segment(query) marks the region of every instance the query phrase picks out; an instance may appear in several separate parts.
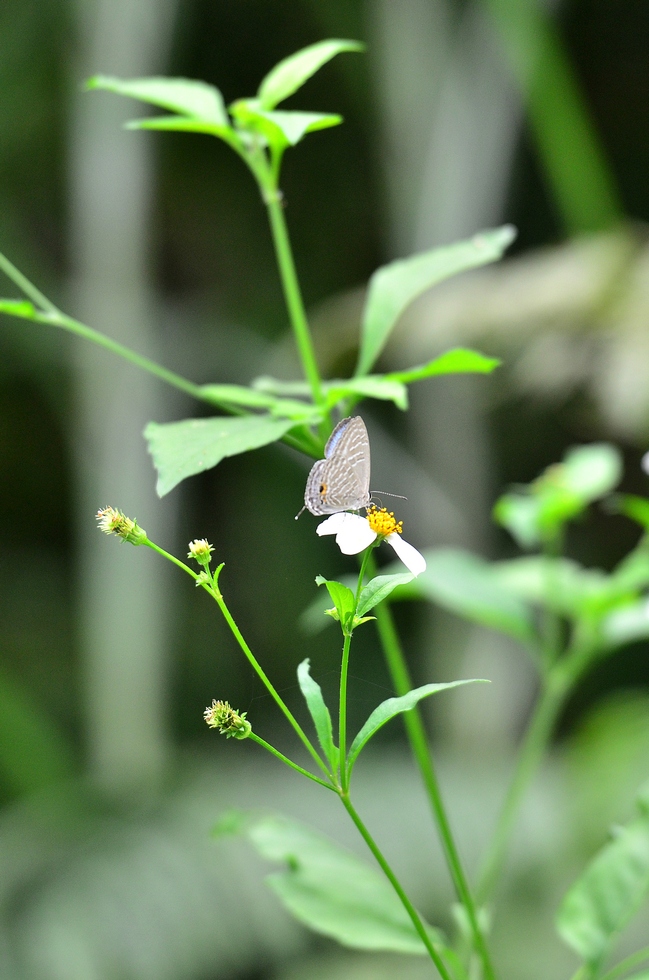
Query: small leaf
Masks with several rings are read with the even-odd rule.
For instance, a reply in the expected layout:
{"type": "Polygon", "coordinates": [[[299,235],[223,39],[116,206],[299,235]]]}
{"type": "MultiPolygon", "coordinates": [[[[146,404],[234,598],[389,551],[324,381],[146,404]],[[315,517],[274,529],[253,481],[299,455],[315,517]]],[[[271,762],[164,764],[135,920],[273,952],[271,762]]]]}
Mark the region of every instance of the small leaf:
{"type": "MultiPolygon", "coordinates": [[[[314,599],[303,611],[300,615],[298,622],[301,629],[306,633],[310,635],[314,635],[322,631],[325,627],[329,625],[329,621],[326,617],[328,610],[326,608],[330,598],[328,593],[319,592],[314,599]]],[[[343,584],[353,590],[356,586],[358,577],[350,575],[343,577],[343,584]]]]}
{"type": "Polygon", "coordinates": [[[417,584],[423,596],[472,621],[507,634],[533,647],[536,639],[532,610],[525,602],[502,585],[487,562],[467,552],[451,549],[435,549],[426,552],[427,569],[418,577],[417,584]]]}
{"type": "Polygon", "coordinates": [[[88,89],[101,89],[159,106],[180,114],[218,126],[229,127],[229,120],[220,91],[215,87],[202,81],[179,78],[154,77],[125,80],[109,76],[97,75],[87,81],[86,85],[88,89]]]}
{"type": "Polygon", "coordinates": [[[571,448],[566,453],[562,466],[562,482],[585,502],[597,500],[613,489],[618,483],[622,474],[622,462],[619,450],[608,443],[595,443],[571,448]]]}
{"type": "Polygon", "coordinates": [[[30,302],[25,300],[16,300],[2,299],[0,302],[0,313],[4,313],[8,315],[29,319],[34,319],[36,312],[34,305],[30,302]]]}
{"type": "Polygon", "coordinates": [[[355,596],[353,591],[343,584],[334,580],[328,580],[321,576],[317,576],[316,581],[317,585],[325,585],[336,608],[340,622],[344,632],[350,627],[352,618],[354,613],[355,600],[355,596]]]}
{"type": "Polygon", "coordinates": [[[530,550],[541,543],[540,515],[540,501],[537,497],[520,493],[506,493],[499,498],[493,508],[493,516],[495,521],[508,530],[521,549],[530,550]]]}
{"type": "Polygon", "coordinates": [[[296,111],[267,111],[262,108],[258,99],[240,99],[230,105],[230,111],[239,129],[261,134],[269,145],[280,151],[284,150],[287,146],[297,144],[308,133],[338,125],[342,122],[342,117],[332,114],[308,113],[296,111]]]}
{"type": "Polygon", "coordinates": [[[574,619],[586,612],[603,611],[609,602],[615,602],[618,596],[618,590],[612,587],[612,577],[598,569],[586,569],[570,559],[534,555],[495,563],[491,567],[494,578],[501,586],[522,599],[574,619]]]}
{"type": "Polygon", "coordinates": [[[609,951],[614,941],[636,912],[649,892],[649,819],[645,816],[620,829],[612,841],[608,843],[590,863],[583,874],[567,893],[557,914],[557,930],[567,944],[589,963],[599,963],[609,951]]]}
{"type": "Polygon", "coordinates": [[[416,577],[410,573],[378,576],[371,580],[362,590],[359,599],[356,615],[362,617],[373,608],[390,595],[396,587],[410,583],[416,577]]]}
{"type": "MultiPolygon", "coordinates": [[[[270,861],[287,863],[286,871],[268,876],[266,881],[289,911],[304,925],[351,948],[424,955],[425,948],[404,908],[386,879],[376,870],[323,835],[291,819],[277,815],[264,817],[253,822],[246,832],[260,855],[270,861]]],[[[439,943],[441,936],[428,925],[427,930],[434,942],[439,943]]]]}
{"type": "Polygon", "coordinates": [[[312,718],[320,744],[333,771],[336,770],[337,761],[336,751],[333,740],[333,732],[330,712],[324,700],[320,687],[310,674],[309,659],[307,658],[298,666],[297,673],[299,685],[312,718]]]}
{"type": "Polygon", "coordinates": [[[294,425],[293,421],[274,418],[268,415],[253,415],[233,418],[219,417],[200,419],[189,419],[168,424],[148,423],[144,434],[158,474],[157,492],[162,497],[184,479],[213,467],[225,458],[252,450],[281,439],[294,425]]]}
{"type": "Polygon", "coordinates": [[[614,501],[615,509],[619,512],[630,518],[643,527],[645,531],[649,531],[649,500],[640,496],[627,494],[615,495],[614,501]]]}
{"type": "Polygon", "coordinates": [[[207,384],[199,386],[203,399],[219,407],[228,406],[234,406],[255,409],[265,409],[278,418],[288,418],[300,421],[313,421],[319,419],[319,411],[314,405],[294,399],[279,398],[257,389],[237,385],[223,384],[207,384]]]}
{"type": "Polygon", "coordinates": [[[365,46],[355,41],[331,39],[319,42],[304,48],[279,62],[263,79],[258,90],[258,97],[263,109],[272,109],[299,89],[308,79],[337,54],[346,51],[363,51],[365,46]]]}
{"type": "Polygon", "coordinates": [[[374,734],[390,720],[398,714],[412,710],[419,701],[435,693],[471,683],[490,683],[481,679],[467,679],[448,683],[428,684],[410,691],[405,695],[388,699],[380,704],[371,714],[353,741],[348,754],[348,773],[350,774],[357,758],[364,747],[374,734]]]}
{"type": "Polygon", "coordinates": [[[412,256],[392,263],[377,270],[370,279],[361,328],[361,346],[356,376],[366,374],[378,358],[393,328],[404,311],[414,300],[436,284],[461,272],[499,259],[516,234],[512,226],[507,225],[500,228],[483,232],[468,240],[412,256]]]}
{"type": "Polygon", "coordinates": [[[490,373],[501,364],[500,359],[486,356],[476,351],[460,348],[455,348],[444,353],[425,364],[401,371],[391,372],[383,377],[393,379],[406,383],[410,383],[434,376],[459,373],[490,373]]]}
{"type": "Polygon", "coordinates": [[[601,630],[604,640],[610,647],[615,648],[649,637],[649,599],[644,598],[612,611],[602,619],[601,630]]]}

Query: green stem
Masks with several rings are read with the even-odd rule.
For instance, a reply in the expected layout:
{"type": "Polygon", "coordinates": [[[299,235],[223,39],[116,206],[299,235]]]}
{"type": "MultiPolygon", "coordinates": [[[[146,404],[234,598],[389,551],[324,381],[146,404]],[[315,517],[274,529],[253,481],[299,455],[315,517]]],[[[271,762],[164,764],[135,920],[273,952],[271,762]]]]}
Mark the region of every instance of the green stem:
{"type": "Polygon", "coordinates": [[[291,768],[322,786],[335,792],[337,791],[331,782],[326,782],[294,762],[270,744],[251,731],[247,737],[255,742],[264,748],[278,759],[291,768]]]}
{"type": "Polygon", "coordinates": [[[418,913],[412,904],[369,831],[356,811],[346,793],[341,793],[340,797],[347,811],[376,860],[397,894],[427,950],[441,977],[445,980],[453,980],[439,954],[433,944],[418,913]]]}
{"type": "MultiPolygon", "coordinates": [[[[442,798],[424,726],[417,707],[403,715],[409,742],[423,780],[437,826],[446,861],[456,892],[466,911],[474,938],[475,947],[482,961],[485,979],[494,980],[495,974],[485,939],[478,922],[476,906],[454,840],[442,798]]],[[[384,601],[376,607],[377,627],[396,694],[402,696],[412,688],[412,682],[389,607],[384,601]]],[[[374,574],[373,562],[370,562],[370,575],[374,574]]]]}
{"type": "Polygon", "coordinates": [[[624,973],[649,959],[649,946],[647,946],[626,958],[601,977],[601,980],[618,980],[624,973]]]}
{"type": "Polygon", "coordinates": [[[305,376],[310,386],[313,400],[322,410],[325,416],[325,421],[330,428],[329,415],[321,385],[321,381],[295,266],[283,209],[279,192],[275,188],[266,190],[264,197],[267,207],[276,256],[286,304],[305,376]]]}
{"type": "Polygon", "coordinates": [[[305,747],[316,763],[329,779],[331,774],[315,748],[265,673],[243,637],[225,602],[216,582],[214,582],[213,595],[227,623],[237,642],[255,671],[270,694],[293,728],[305,747]]]}
{"type": "Polygon", "coordinates": [[[30,280],[13,265],[7,257],[0,253],[0,268],[24,293],[32,302],[46,311],[53,314],[61,315],[57,307],[42,293],[37,288],[30,280]]]}
{"type": "MultiPolygon", "coordinates": [[[[348,671],[351,640],[351,633],[345,633],[341,667],[339,705],[339,758],[340,776],[342,789],[346,792],[349,786],[349,774],[347,764],[347,739],[346,732],[348,671]]],[[[370,545],[365,551],[362,559],[355,596],[354,611],[355,616],[364,581],[365,573],[374,545],[370,545]]]]}

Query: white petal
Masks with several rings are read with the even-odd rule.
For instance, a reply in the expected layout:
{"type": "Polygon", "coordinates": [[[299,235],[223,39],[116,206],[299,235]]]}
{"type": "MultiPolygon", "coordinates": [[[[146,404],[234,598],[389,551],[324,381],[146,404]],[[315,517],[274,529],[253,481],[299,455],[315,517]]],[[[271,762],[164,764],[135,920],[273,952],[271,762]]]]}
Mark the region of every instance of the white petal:
{"type": "MultiPolygon", "coordinates": [[[[317,526],[316,531],[317,535],[323,535],[336,534],[341,530],[345,523],[345,518],[354,518],[355,515],[344,513],[336,513],[325,520],[317,526]]],[[[358,518],[359,520],[363,520],[362,518],[358,518]]]]}
{"type": "Polygon", "coordinates": [[[396,531],[385,538],[386,541],[395,551],[400,559],[413,575],[417,576],[426,570],[426,560],[420,552],[407,542],[396,531]]]}

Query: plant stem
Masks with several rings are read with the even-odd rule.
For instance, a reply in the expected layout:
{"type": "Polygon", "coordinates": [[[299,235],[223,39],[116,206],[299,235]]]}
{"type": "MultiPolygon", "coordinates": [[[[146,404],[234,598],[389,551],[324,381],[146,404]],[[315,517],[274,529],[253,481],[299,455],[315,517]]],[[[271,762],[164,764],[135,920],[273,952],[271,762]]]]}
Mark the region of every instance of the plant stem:
{"type": "Polygon", "coordinates": [[[437,968],[443,980],[453,980],[444,963],[432,942],[418,913],[412,904],[372,836],[353,806],[347,793],[341,793],[340,797],[348,813],[386,876],[390,882],[407,912],[415,928],[437,968]]]}
{"type": "Polygon", "coordinates": [[[212,594],[237,642],[255,671],[270,694],[293,728],[307,750],[324,774],[330,779],[329,770],[317,751],[265,673],[246,642],[228,608],[225,602],[216,582],[214,582],[212,594]]]}
{"type": "MultiPolygon", "coordinates": [[[[437,826],[445,857],[456,892],[466,911],[474,938],[475,947],[482,961],[485,979],[494,980],[495,974],[485,939],[478,922],[476,906],[467,881],[446,813],[423,723],[417,707],[403,715],[410,746],[420,771],[437,826]]],[[[412,682],[389,607],[384,601],[376,607],[377,626],[387,663],[397,695],[402,696],[412,688],[412,682]]],[[[370,574],[374,575],[373,561],[371,559],[370,574]]]]}
{"type": "Polygon", "coordinates": [[[31,301],[49,313],[61,315],[57,307],[22,273],[13,265],[7,257],[0,253],[0,268],[24,293],[31,301]]]}
{"type": "Polygon", "coordinates": [[[266,749],[269,752],[288,766],[322,786],[336,793],[336,789],[332,783],[323,780],[291,760],[269,743],[260,737],[255,732],[250,732],[247,737],[266,749]]]}
{"type": "Polygon", "coordinates": [[[316,359],[296,271],[289,237],[279,192],[275,188],[266,190],[264,197],[267,207],[276,256],[286,304],[305,376],[310,386],[313,400],[323,411],[326,425],[330,426],[329,415],[322,389],[320,375],[316,359]]]}
{"type": "Polygon", "coordinates": [[[497,824],[482,865],[476,892],[477,899],[481,904],[490,898],[503,866],[507,845],[523,795],[544,754],[558,715],[568,694],[569,684],[565,671],[555,668],[547,676],[530,722],[517,760],[516,767],[503,804],[497,824]]]}
{"type": "MultiPolygon", "coordinates": [[[[340,777],[342,789],[346,792],[349,786],[349,776],[347,764],[347,743],[346,728],[348,672],[351,638],[351,633],[345,633],[341,667],[339,705],[339,731],[340,777]]],[[[370,545],[364,552],[359,573],[357,588],[355,593],[354,616],[357,610],[366,570],[374,545],[370,545]]]]}

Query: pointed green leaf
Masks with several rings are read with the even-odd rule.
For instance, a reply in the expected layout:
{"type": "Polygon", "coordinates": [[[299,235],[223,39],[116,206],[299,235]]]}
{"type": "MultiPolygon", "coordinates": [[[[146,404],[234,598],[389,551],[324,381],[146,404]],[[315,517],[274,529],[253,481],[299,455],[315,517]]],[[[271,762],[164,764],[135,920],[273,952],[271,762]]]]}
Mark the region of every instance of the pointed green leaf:
{"type": "Polygon", "coordinates": [[[356,615],[361,618],[368,612],[391,594],[393,590],[399,586],[407,584],[416,577],[410,573],[375,576],[362,590],[359,599],[356,615]]]}
{"type": "Polygon", "coordinates": [[[456,348],[443,353],[426,364],[401,371],[392,372],[382,377],[393,379],[407,384],[434,376],[459,373],[490,373],[501,364],[500,359],[486,356],[470,349],[456,348]]]}
{"type": "Polygon", "coordinates": [[[267,111],[260,107],[259,99],[241,99],[230,105],[230,111],[239,129],[261,134],[269,145],[280,151],[301,141],[307,133],[334,126],[342,123],[342,117],[333,114],[310,113],[295,111],[267,111]]]}
{"type": "MultiPolygon", "coordinates": [[[[425,948],[404,908],[386,879],[376,870],[323,835],[291,819],[277,815],[254,820],[246,831],[260,855],[270,861],[286,863],[286,870],[269,876],[266,881],[288,910],[307,927],[352,948],[377,951],[381,950],[418,955],[425,953],[425,948]]],[[[437,931],[427,926],[431,938],[437,943],[441,937],[437,931]]]]}
{"type": "Polygon", "coordinates": [[[363,315],[361,331],[361,345],[356,375],[365,375],[375,363],[399,318],[407,307],[417,298],[433,286],[450,277],[464,271],[499,259],[516,234],[512,226],[507,225],[500,228],[483,232],[468,240],[412,256],[392,263],[377,270],[371,277],[363,315]]]}
{"type": "Polygon", "coordinates": [[[614,502],[617,511],[625,515],[643,527],[645,531],[649,531],[649,500],[640,496],[627,494],[615,495],[614,502]]]}
{"type": "Polygon", "coordinates": [[[219,407],[232,406],[254,409],[265,409],[278,418],[287,418],[303,421],[311,421],[319,419],[319,410],[311,404],[293,399],[279,398],[256,389],[243,386],[226,384],[206,384],[200,386],[201,395],[206,400],[219,407]]]}
{"type": "Polygon", "coordinates": [[[331,598],[335,605],[342,628],[344,632],[349,628],[354,612],[355,600],[355,596],[351,589],[339,582],[334,580],[328,580],[321,576],[316,576],[316,582],[318,586],[325,584],[331,598]]]}
{"type": "Polygon", "coordinates": [[[365,46],[358,42],[346,40],[330,39],[313,44],[280,61],[263,79],[258,90],[258,96],[263,109],[272,109],[299,89],[308,79],[337,54],[346,51],[363,51],[365,46]]]}
{"type": "Polygon", "coordinates": [[[310,674],[310,662],[307,657],[298,667],[297,673],[299,685],[314,723],[319,742],[331,767],[334,772],[337,764],[337,755],[333,740],[333,732],[330,712],[324,700],[320,687],[310,674]]]}
{"type": "Polygon", "coordinates": [[[179,78],[151,77],[126,80],[108,76],[96,75],[86,83],[88,89],[101,89],[165,108],[173,112],[219,126],[229,127],[229,120],[220,91],[215,87],[202,81],[179,78]]]}
{"type": "Polygon", "coordinates": [[[460,550],[448,549],[432,549],[425,552],[427,568],[417,579],[417,586],[423,596],[472,621],[507,634],[533,647],[536,639],[532,610],[528,604],[500,583],[491,566],[479,557],[460,550]]]}
{"type": "Polygon", "coordinates": [[[471,683],[490,683],[481,679],[467,679],[448,683],[428,684],[412,690],[405,695],[388,699],[380,704],[371,714],[353,741],[348,754],[348,771],[350,775],[357,758],[364,747],[374,734],[390,720],[398,714],[412,710],[420,700],[438,692],[446,690],[471,683]]]}
{"type": "Polygon", "coordinates": [[[649,820],[646,815],[618,830],[616,836],[593,859],[583,874],[567,893],[557,915],[557,930],[566,943],[588,963],[599,963],[610,950],[614,941],[636,912],[649,893],[649,820]]]}
{"type": "Polygon", "coordinates": [[[225,458],[252,450],[281,439],[294,425],[294,421],[274,418],[268,415],[253,415],[233,418],[219,417],[200,419],[189,419],[168,424],[148,423],[144,434],[158,474],[157,492],[162,497],[184,479],[213,467],[225,458]]]}
{"type": "Polygon", "coordinates": [[[324,383],[323,388],[326,394],[328,408],[333,407],[343,399],[352,396],[358,398],[368,397],[391,401],[399,408],[405,412],[408,408],[408,392],[406,386],[399,380],[391,377],[379,375],[368,375],[358,378],[330,381],[324,383]]]}

